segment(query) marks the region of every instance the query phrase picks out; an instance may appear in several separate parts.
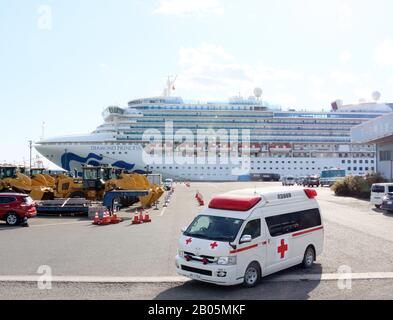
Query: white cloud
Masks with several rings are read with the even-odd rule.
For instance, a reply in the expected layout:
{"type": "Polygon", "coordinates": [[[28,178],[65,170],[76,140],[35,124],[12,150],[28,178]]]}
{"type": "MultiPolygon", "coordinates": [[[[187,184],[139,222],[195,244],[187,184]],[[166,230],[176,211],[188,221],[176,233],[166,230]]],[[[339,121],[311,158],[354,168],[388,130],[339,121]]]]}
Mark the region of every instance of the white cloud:
{"type": "Polygon", "coordinates": [[[160,6],[153,13],[157,14],[170,15],[202,15],[211,14],[222,15],[224,14],[224,10],[219,1],[220,0],[160,0],[160,6]]]}
{"type": "Polygon", "coordinates": [[[391,40],[385,40],[385,41],[378,45],[375,50],[375,60],[378,66],[384,67],[389,66],[393,66],[393,44],[391,40]]]}
{"type": "Polygon", "coordinates": [[[233,60],[233,56],[226,52],[222,47],[205,43],[203,43],[200,47],[196,48],[186,48],[182,47],[179,52],[180,60],[179,58],[179,63],[183,65],[192,64],[200,65],[201,64],[207,64],[221,59],[227,61],[233,60]]]}
{"type": "Polygon", "coordinates": [[[269,97],[270,101],[274,101],[289,105],[293,105],[296,101],[296,97],[293,92],[283,91],[288,87],[290,83],[303,79],[303,75],[298,72],[284,68],[267,66],[261,64],[251,65],[238,62],[235,58],[222,47],[205,43],[195,48],[189,48],[182,47],[179,51],[179,64],[182,68],[177,85],[179,91],[190,93],[194,93],[215,99],[220,99],[238,94],[239,92],[245,96],[251,95],[254,87],[261,86],[266,89],[265,83],[269,83],[269,97]]]}
{"type": "Polygon", "coordinates": [[[349,72],[345,72],[338,70],[334,70],[336,71],[332,71],[329,76],[333,82],[337,85],[351,85],[357,83],[360,79],[358,74],[356,74],[349,72]]]}
{"type": "Polygon", "coordinates": [[[352,53],[350,51],[346,50],[342,51],[339,58],[342,63],[347,63],[351,61],[352,57],[352,53]]]}
{"type": "Polygon", "coordinates": [[[285,107],[305,108],[319,110],[323,108],[328,109],[331,102],[337,99],[343,99],[345,103],[355,102],[360,98],[369,98],[375,86],[375,78],[369,73],[346,70],[334,69],[328,72],[300,72],[293,68],[259,63],[252,64],[248,63],[243,63],[220,46],[205,43],[197,47],[182,47],[179,51],[179,63],[180,69],[175,93],[191,99],[218,100],[225,100],[229,97],[240,94],[245,97],[252,95],[254,87],[261,87],[264,92],[262,98],[269,102],[276,103],[285,107]]]}

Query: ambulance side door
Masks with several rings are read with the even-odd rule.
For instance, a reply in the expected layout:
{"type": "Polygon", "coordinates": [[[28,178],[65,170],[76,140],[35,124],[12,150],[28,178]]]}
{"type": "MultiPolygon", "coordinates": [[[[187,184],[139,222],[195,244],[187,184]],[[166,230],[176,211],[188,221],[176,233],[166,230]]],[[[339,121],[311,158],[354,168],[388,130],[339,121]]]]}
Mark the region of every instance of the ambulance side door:
{"type": "Polygon", "coordinates": [[[244,227],[241,233],[239,240],[239,244],[236,249],[237,255],[237,278],[243,277],[246,269],[249,264],[253,261],[258,261],[261,266],[262,270],[263,270],[265,266],[266,256],[266,234],[263,222],[260,218],[254,218],[249,220],[244,227]],[[251,242],[244,243],[240,243],[240,239],[245,235],[249,235],[253,238],[251,242]]]}
{"type": "Polygon", "coordinates": [[[291,218],[290,214],[284,214],[282,215],[276,215],[265,218],[266,225],[267,231],[267,262],[266,273],[271,274],[279,271],[285,269],[290,266],[291,253],[292,249],[292,244],[291,235],[287,227],[289,222],[291,218]]]}

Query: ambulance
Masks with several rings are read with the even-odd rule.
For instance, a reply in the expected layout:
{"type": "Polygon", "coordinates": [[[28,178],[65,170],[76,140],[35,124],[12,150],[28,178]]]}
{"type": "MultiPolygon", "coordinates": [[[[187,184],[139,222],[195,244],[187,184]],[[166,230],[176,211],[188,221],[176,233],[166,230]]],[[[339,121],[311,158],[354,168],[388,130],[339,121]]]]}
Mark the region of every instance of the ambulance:
{"type": "Polygon", "coordinates": [[[290,267],[301,264],[306,268],[312,267],[316,257],[322,253],[324,242],[324,228],[319,206],[316,200],[317,193],[315,189],[297,189],[279,187],[267,189],[248,189],[231,192],[213,197],[208,206],[193,221],[189,226],[182,229],[182,234],[178,242],[179,249],[175,261],[177,274],[193,279],[225,286],[240,284],[250,287],[257,285],[261,278],[290,267]]]}

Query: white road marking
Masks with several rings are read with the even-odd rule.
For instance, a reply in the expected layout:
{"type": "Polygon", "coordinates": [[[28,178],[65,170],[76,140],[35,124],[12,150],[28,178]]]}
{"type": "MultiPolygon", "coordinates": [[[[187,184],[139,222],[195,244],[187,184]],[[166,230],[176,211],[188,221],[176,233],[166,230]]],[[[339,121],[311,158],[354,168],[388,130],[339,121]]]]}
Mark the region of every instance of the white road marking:
{"type": "Polygon", "coordinates": [[[164,207],[161,211],[159,215],[157,216],[161,216],[159,217],[163,216],[166,210],[166,207],[164,207]]]}
{"type": "Polygon", "coordinates": [[[345,274],[341,273],[312,274],[294,275],[284,275],[275,277],[268,280],[274,282],[305,281],[333,281],[341,279],[363,280],[380,279],[393,279],[393,272],[368,272],[364,273],[349,273],[345,274]]]}
{"type": "MultiPolygon", "coordinates": [[[[181,276],[152,276],[130,277],[115,277],[93,276],[53,276],[52,282],[77,283],[184,283],[191,280],[181,276]]],[[[355,280],[374,280],[393,279],[393,272],[370,272],[366,273],[357,273],[345,274],[333,273],[321,274],[287,275],[272,277],[269,279],[264,279],[265,282],[285,282],[308,281],[334,281],[345,278],[355,280]]],[[[41,276],[29,275],[22,276],[14,275],[2,275],[0,278],[0,282],[35,282],[39,280],[41,276]]]]}
{"type": "MultiPolygon", "coordinates": [[[[52,282],[57,282],[94,283],[157,283],[170,282],[168,283],[178,282],[182,283],[188,281],[189,279],[185,277],[177,276],[169,276],[147,277],[115,277],[93,276],[52,276],[52,282]]],[[[0,276],[0,282],[35,282],[39,280],[41,276],[30,275],[22,276],[12,276],[0,276]]]]}
{"type": "Polygon", "coordinates": [[[68,225],[88,223],[92,223],[88,221],[73,221],[75,222],[56,223],[44,224],[32,225],[28,226],[31,228],[40,227],[52,226],[67,225],[68,225]]]}

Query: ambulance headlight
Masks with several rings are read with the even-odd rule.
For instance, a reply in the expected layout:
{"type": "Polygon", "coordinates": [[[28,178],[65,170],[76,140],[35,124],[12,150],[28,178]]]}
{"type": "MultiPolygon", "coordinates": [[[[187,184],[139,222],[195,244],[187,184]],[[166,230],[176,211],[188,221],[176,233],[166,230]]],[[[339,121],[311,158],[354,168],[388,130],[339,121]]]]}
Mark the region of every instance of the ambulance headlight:
{"type": "Polygon", "coordinates": [[[184,257],[184,251],[182,250],[178,250],[178,253],[179,257],[185,258],[184,257]]]}
{"type": "Polygon", "coordinates": [[[219,257],[217,261],[217,264],[220,265],[232,265],[236,264],[236,256],[232,256],[228,257],[219,257]]]}

